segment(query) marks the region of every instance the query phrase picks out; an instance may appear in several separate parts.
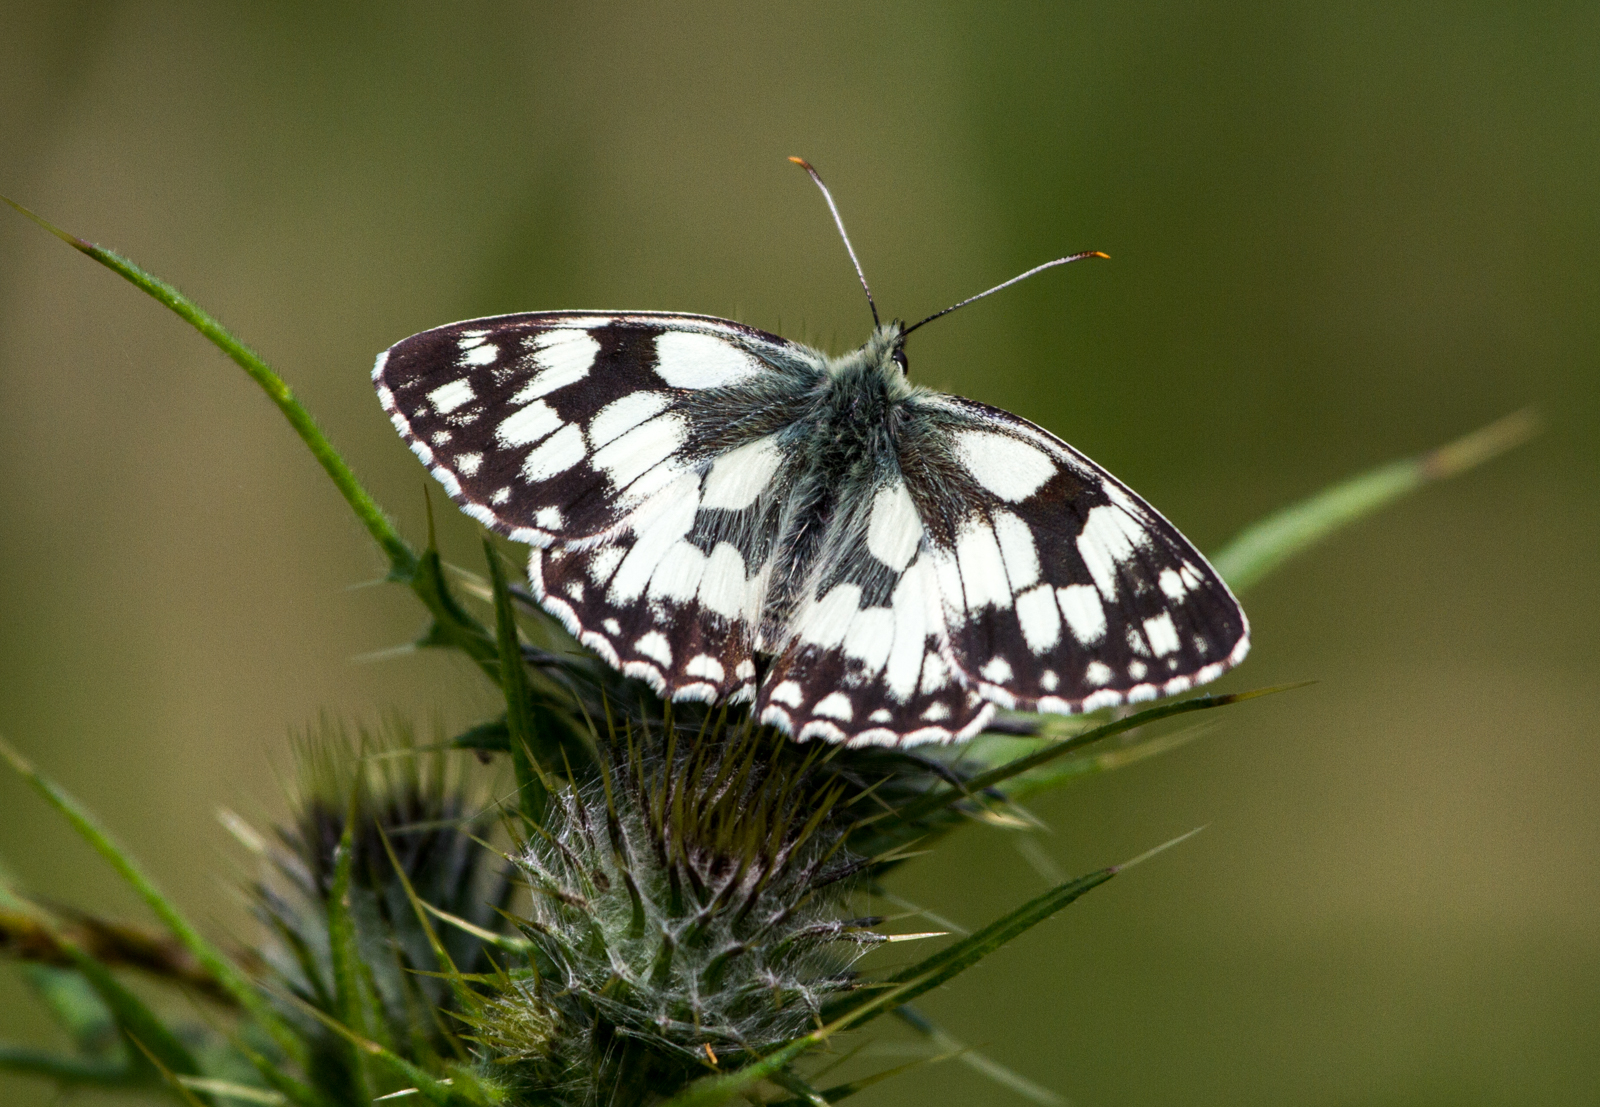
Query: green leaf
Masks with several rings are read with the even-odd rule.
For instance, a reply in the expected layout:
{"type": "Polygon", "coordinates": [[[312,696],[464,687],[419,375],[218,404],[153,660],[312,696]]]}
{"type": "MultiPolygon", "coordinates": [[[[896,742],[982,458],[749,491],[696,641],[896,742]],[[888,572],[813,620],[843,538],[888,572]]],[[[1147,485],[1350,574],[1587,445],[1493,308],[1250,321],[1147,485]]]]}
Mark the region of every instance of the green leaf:
{"type": "Polygon", "coordinates": [[[510,746],[509,730],[506,719],[502,717],[475,725],[458,735],[449,742],[450,748],[487,752],[509,752],[510,746]]]}
{"type": "Polygon", "coordinates": [[[304,1044],[244,974],[194,928],[106,829],[70,795],[39,773],[30,762],[4,740],[0,738],[0,756],[53,807],[64,816],[73,827],[139,895],[179,941],[228,994],[258,1022],[290,1057],[303,1058],[304,1044]]]}
{"type": "Polygon", "coordinates": [[[1117,874],[1118,868],[1107,868],[1058,885],[966,938],[897,973],[886,981],[880,994],[865,999],[852,997],[838,1001],[832,1008],[824,1011],[824,1018],[857,1024],[882,1013],[885,1007],[900,1006],[947,981],[1117,874]]]}
{"type": "Polygon", "coordinates": [[[499,558],[490,540],[485,536],[483,546],[489,569],[494,601],[500,669],[500,684],[507,703],[506,729],[518,790],[518,808],[529,824],[542,825],[551,785],[534,753],[538,739],[530,687],[522,656],[513,606],[499,558]]]}
{"type": "Polygon", "coordinates": [[[1368,514],[1431,483],[1462,473],[1528,440],[1538,428],[1538,421],[1531,409],[1516,412],[1455,441],[1417,457],[1389,463],[1332,486],[1308,498],[1277,511],[1245,529],[1211,558],[1212,564],[1234,590],[1242,592],[1298,554],[1368,514]]]}
{"type": "Polygon", "coordinates": [[[116,1018],[119,1029],[139,1051],[164,1070],[183,1075],[200,1075],[199,1065],[187,1047],[141,1000],[117,981],[110,971],[64,936],[57,934],[57,941],[73,960],[74,964],[116,1018]]]}
{"type": "MultiPolygon", "coordinates": [[[[329,941],[335,992],[335,1015],[359,1034],[366,1035],[368,1027],[366,1005],[363,1000],[361,961],[350,900],[354,850],[354,835],[359,809],[358,799],[360,785],[358,777],[351,789],[340,839],[337,847],[334,874],[326,905],[329,941]]],[[[358,1102],[370,1101],[371,1092],[362,1055],[347,1041],[344,1056],[348,1094],[358,1102]]]]}
{"type": "Polygon", "coordinates": [[[75,1045],[86,1055],[102,1055],[116,1046],[115,1019],[94,990],[77,970],[47,965],[24,965],[22,974],[25,981],[55,1015],[57,1021],[72,1037],[75,1045]]]}
{"type": "Polygon", "coordinates": [[[1043,747],[1031,753],[969,778],[960,786],[929,793],[895,810],[891,815],[896,822],[909,825],[964,799],[970,798],[1008,779],[1038,767],[1090,744],[1143,725],[1176,715],[1222,707],[1301,686],[1296,684],[1223,695],[1205,695],[1156,706],[1093,728],[1067,739],[1043,747]]]}

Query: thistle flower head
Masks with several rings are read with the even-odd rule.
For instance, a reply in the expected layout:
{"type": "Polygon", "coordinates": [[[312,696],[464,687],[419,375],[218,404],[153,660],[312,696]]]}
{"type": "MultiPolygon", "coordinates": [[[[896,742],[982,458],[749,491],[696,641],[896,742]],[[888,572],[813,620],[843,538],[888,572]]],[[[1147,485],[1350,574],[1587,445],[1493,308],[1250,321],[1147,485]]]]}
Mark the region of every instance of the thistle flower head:
{"type": "Polygon", "coordinates": [[[850,791],[822,750],[801,750],[769,730],[719,719],[687,734],[670,722],[601,739],[598,777],[559,789],[516,856],[531,893],[527,914],[516,921],[534,951],[527,968],[474,1024],[476,1038],[508,1062],[521,1062],[541,1087],[675,1087],[713,1067],[743,1062],[809,1030],[828,1001],[855,987],[850,965],[869,947],[886,939],[871,929],[877,919],[844,919],[842,911],[865,865],[843,848],[853,818],[839,804],[850,791]]]}

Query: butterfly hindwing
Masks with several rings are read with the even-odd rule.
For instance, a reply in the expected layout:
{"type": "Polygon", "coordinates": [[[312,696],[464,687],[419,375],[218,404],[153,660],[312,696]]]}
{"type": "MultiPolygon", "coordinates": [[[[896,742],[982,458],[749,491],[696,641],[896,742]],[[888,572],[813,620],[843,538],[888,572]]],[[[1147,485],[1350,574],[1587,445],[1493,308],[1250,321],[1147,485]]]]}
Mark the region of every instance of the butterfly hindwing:
{"type": "MultiPolygon", "coordinates": [[[[1248,621],[1226,585],[1183,534],[1111,475],[1047,431],[1004,411],[964,399],[940,396],[933,401],[933,421],[948,434],[961,506],[945,502],[940,527],[928,529],[952,664],[986,699],[1008,708],[1072,713],[1179,693],[1214,678],[1241,660],[1248,648],[1248,621]]],[[[937,492],[919,487],[919,495],[932,502],[937,492]]]]}

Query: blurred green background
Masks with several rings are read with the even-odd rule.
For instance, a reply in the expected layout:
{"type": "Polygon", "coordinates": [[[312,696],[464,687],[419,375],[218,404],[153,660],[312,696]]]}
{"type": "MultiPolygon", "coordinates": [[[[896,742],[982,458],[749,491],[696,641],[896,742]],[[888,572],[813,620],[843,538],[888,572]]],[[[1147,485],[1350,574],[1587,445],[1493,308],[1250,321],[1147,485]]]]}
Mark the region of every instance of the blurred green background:
{"type": "MultiPolygon", "coordinates": [[[[0,190],[172,280],[217,314],[281,370],[412,537],[424,535],[424,473],[391,431],[367,383],[374,352],[419,329],[477,314],[556,307],[676,309],[725,315],[839,350],[863,340],[870,320],[819,196],[785,155],[807,155],[831,183],[885,311],[915,319],[1053,255],[1099,248],[1114,258],[1043,276],[921,332],[909,351],[919,379],[1017,411],[1054,429],[1139,489],[1206,549],[1289,498],[1536,402],[1548,428],[1531,446],[1363,524],[1267,581],[1247,598],[1257,646],[1231,689],[1313,678],[1315,687],[1230,710],[1199,743],[1039,802],[1043,852],[1072,874],[1118,861],[1201,823],[1208,832],[1095,894],[932,998],[926,1008],[953,1032],[1080,1104],[1569,1104],[1600,1102],[1600,464],[1600,309],[1600,5],[1575,4],[1123,3],[262,5],[6,4],[0,12],[0,190]]],[[[493,697],[465,665],[434,656],[358,661],[417,632],[421,613],[402,592],[352,587],[381,573],[379,556],[278,414],[237,369],[153,301],[9,213],[0,234],[0,731],[105,816],[178,899],[215,931],[248,932],[230,885],[240,860],[213,818],[219,804],[262,822],[277,814],[290,732],[325,710],[367,721],[389,708],[450,727],[487,715],[493,697]]],[[[38,895],[112,913],[139,911],[104,868],[14,779],[0,777],[0,854],[38,895]]],[[[966,924],[980,924],[1045,885],[1009,835],[983,828],[905,870],[897,890],[966,924]]],[[[861,1103],[1021,1104],[1011,1093],[949,1063],[874,1088],[861,1103]]],[[[49,1040],[11,976],[0,973],[0,1038],[49,1040]]],[[[446,553],[476,566],[473,527],[445,508],[446,553]]],[[[52,1103],[46,1085],[0,1080],[0,1102],[52,1103]]]]}

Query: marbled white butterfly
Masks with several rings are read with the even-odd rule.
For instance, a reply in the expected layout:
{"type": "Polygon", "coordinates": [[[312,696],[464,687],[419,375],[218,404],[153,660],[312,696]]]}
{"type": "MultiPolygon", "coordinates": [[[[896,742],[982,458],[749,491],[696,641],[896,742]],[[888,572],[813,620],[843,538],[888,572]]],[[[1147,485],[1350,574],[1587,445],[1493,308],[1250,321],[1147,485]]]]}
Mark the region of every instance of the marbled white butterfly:
{"type": "Polygon", "coordinates": [[[879,322],[865,346],[837,358],[739,323],[689,313],[560,311],[498,316],[446,325],[407,338],[378,357],[372,378],[395,427],[463,510],[495,531],[531,546],[528,579],[542,605],[605,661],[675,700],[752,701],[758,718],[802,739],[905,745],[965,738],[985,727],[998,707],[1071,714],[1178,693],[1218,677],[1247,653],[1248,621],[1224,582],[1179,531],[1118,480],[1049,432],[1008,412],[909,383],[904,341],[915,326],[879,322]]]}

